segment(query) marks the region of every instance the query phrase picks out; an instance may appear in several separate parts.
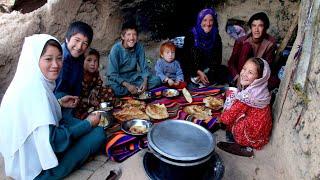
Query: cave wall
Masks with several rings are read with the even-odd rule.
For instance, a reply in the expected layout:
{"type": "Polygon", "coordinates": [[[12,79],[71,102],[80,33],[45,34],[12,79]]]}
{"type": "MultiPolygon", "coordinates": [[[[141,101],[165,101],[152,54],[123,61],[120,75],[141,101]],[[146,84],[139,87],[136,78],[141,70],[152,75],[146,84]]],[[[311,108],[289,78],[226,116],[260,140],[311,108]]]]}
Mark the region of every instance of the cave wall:
{"type": "Polygon", "coordinates": [[[319,59],[320,53],[320,10],[320,0],[312,1],[301,1],[300,13],[297,37],[287,63],[285,73],[285,80],[281,82],[280,89],[275,103],[273,107],[274,115],[274,125],[271,144],[267,149],[274,156],[273,160],[276,168],[279,172],[281,179],[311,179],[313,180],[320,179],[320,149],[319,151],[320,137],[319,99],[320,65],[319,59]]]}
{"type": "Polygon", "coordinates": [[[0,14],[0,25],[1,29],[0,34],[0,99],[1,99],[13,77],[15,72],[17,63],[25,36],[29,36],[35,33],[48,33],[58,38],[63,43],[65,34],[70,22],[77,20],[80,20],[85,22],[92,26],[94,31],[94,39],[91,45],[105,55],[111,47],[115,40],[119,37],[122,18],[120,11],[116,2],[105,0],[92,1],[64,0],[49,0],[47,4],[32,12],[24,14],[17,11],[14,11],[9,14],[8,13],[0,14]]]}
{"type": "MultiPolygon", "coordinates": [[[[197,13],[201,7],[211,6],[215,6],[219,15],[218,17],[220,33],[223,40],[223,63],[225,64],[230,56],[234,42],[234,39],[229,36],[225,30],[226,21],[230,18],[236,18],[247,21],[252,14],[258,11],[265,11],[269,15],[271,24],[269,32],[280,40],[285,35],[285,30],[289,27],[291,18],[296,12],[298,3],[289,1],[282,2],[275,0],[251,1],[229,1],[191,0],[187,2],[181,0],[175,1],[170,0],[158,1],[139,0],[133,1],[122,0],[118,1],[102,0],[88,0],[84,1],[70,0],[49,0],[47,4],[40,8],[29,13],[23,14],[17,11],[10,13],[0,14],[0,21],[1,27],[5,27],[0,33],[0,73],[0,92],[0,100],[14,75],[15,69],[24,37],[37,33],[48,33],[54,35],[62,42],[69,23],[76,20],[81,20],[91,25],[94,30],[94,38],[91,46],[100,51],[104,59],[114,42],[119,36],[121,24],[124,17],[134,17],[141,30],[140,38],[146,44],[146,52],[147,58],[151,61],[155,61],[158,57],[157,48],[158,44],[154,45],[151,40],[157,41],[173,37],[182,34],[189,29],[195,22],[197,13]]],[[[106,62],[102,61],[102,70],[106,62]]]]}
{"type": "Polygon", "coordinates": [[[268,15],[270,22],[270,26],[268,30],[268,33],[275,37],[279,44],[284,37],[292,22],[294,16],[298,13],[299,3],[295,1],[264,0],[260,1],[249,0],[235,1],[230,0],[220,2],[216,7],[218,13],[219,31],[222,38],[223,46],[223,63],[226,64],[228,60],[231,55],[235,39],[226,33],[226,26],[228,19],[232,19],[232,18],[248,22],[249,19],[254,13],[262,11],[268,15]]]}

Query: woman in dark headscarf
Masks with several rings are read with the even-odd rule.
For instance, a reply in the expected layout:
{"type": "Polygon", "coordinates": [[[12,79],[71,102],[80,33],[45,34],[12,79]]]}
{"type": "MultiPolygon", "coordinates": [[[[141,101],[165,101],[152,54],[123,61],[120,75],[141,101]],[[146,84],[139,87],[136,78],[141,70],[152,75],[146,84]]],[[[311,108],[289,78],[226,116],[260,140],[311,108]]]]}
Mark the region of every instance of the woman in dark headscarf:
{"type": "Polygon", "coordinates": [[[186,35],[183,50],[183,56],[181,62],[183,70],[187,80],[191,81],[192,83],[196,85],[195,87],[212,85],[213,84],[223,84],[226,82],[227,72],[227,68],[221,65],[222,57],[222,45],[221,38],[219,34],[217,18],[217,14],[214,9],[210,8],[206,8],[199,12],[196,24],[188,34],[186,35]]]}

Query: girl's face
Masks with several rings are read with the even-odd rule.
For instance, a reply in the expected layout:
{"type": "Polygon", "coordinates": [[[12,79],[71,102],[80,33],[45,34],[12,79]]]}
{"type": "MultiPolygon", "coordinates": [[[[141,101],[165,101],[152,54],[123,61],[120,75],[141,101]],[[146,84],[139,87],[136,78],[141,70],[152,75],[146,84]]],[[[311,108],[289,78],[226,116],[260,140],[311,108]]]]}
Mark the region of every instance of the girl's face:
{"type": "Polygon", "coordinates": [[[164,60],[168,62],[172,62],[174,60],[175,56],[175,51],[172,50],[168,48],[165,48],[161,56],[164,60]]]}
{"type": "Polygon", "coordinates": [[[209,33],[212,29],[214,21],[213,17],[211,16],[213,15],[208,14],[202,19],[201,26],[202,28],[205,33],[209,33]]]}
{"type": "Polygon", "coordinates": [[[123,35],[121,35],[122,43],[123,47],[127,49],[133,48],[137,42],[137,31],[134,29],[127,29],[123,35]]]}
{"type": "Polygon", "coordinates": [[[258,78],[258,72],[257,65],[253,62],[250,60],[246,62],[242,69],[240,73],[240,84],[243,86],[249,86],[254,80],[258,78]]]}
{"type": "Polygon", "coordinates": [[[84,70],[90,73],[93,73],[97,71],[98,70],[99,60],[98,62],[98,57],[95,55],[89,55],[85,58],[84,63],[84,70]]]}
{"type": "Polygon", "coordinates": [[[87,49],[89,46],[89,41],[87,37],[80,33],[78,33],[72,36],[71,37],[69,41],[66,38],[67,46],[67,47],[70,52],[72,56],[72,57],[77,58],[83,54],[84,54],[87,49]]]}
{"type": "Polygon", "coordinates": [[[50,81],[55,81],[58,77],[60,71],[62,67],[63,62],[62,61],[62,54],[57,47],[49,45],[50,46],[47,46],[46,52],[40,57],[39,64],[40,69],[42,73],[45,77],[47,79],[50,81]]]}

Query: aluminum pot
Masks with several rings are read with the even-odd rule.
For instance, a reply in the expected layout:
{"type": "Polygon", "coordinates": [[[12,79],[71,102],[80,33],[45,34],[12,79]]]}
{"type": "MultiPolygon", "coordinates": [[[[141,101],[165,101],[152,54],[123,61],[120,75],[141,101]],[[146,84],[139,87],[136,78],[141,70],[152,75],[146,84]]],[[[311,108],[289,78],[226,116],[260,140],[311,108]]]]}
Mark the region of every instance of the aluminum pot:
{"type": "Polygon", "coordinates": [[[151,152],[157,157],[167,163],[179,166],[194,166],[206,162],[211,156],[214,151],[215,145],[215,137],[206,129],[194,123],[188,121],[182,120],[168,120],[154,125],[149,132],[147,137],[148,139],[148,145],[151,152]]]}
{"type": "Polygon", "coordinates": [[[223,163],[217,153],[214,152],[215,145],[216,143],[214,135],[206,129],[194,123],[183,120],[168,120],[154,125],[147,134],[149,151],[146,153],[143,161],[145,170],[150,179],[155,180],[160,180],[164,179],[169,180],[174,180],[178,179],[191,180],[195,179],[204,180],[210,179],[219,180],[223,177],[224,171],[223,163]]]}

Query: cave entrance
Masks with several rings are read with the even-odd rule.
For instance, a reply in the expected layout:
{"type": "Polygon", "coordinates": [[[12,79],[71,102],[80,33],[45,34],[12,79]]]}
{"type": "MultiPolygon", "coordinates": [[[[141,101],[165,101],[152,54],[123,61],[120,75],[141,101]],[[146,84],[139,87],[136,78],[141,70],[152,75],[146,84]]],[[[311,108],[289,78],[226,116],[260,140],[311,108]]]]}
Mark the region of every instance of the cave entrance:
{"type": "Polygon", "coordinates": [[[134,17],[141,32],[150,32],[152,40],[158,40],[177,37],[182,35],[191,28],[195,24],[198,12],[203,8],[212,6],[212,0],[191,0],[187,1],[183,0],[164,0],[160,1],[144,1],[140,2],[138,6],[128,8],[127,6],[123,5],[121,10],[124,14],[125,19],[134,17]]]}
{"type": "Polygon", "coordinates": [[[48,0],[16,0],[13,5],[12,10],[20,11],[20,12],[24,14],[27,13],[31,12],[41,7],[48,2],[46,1],[48,0]]]}

